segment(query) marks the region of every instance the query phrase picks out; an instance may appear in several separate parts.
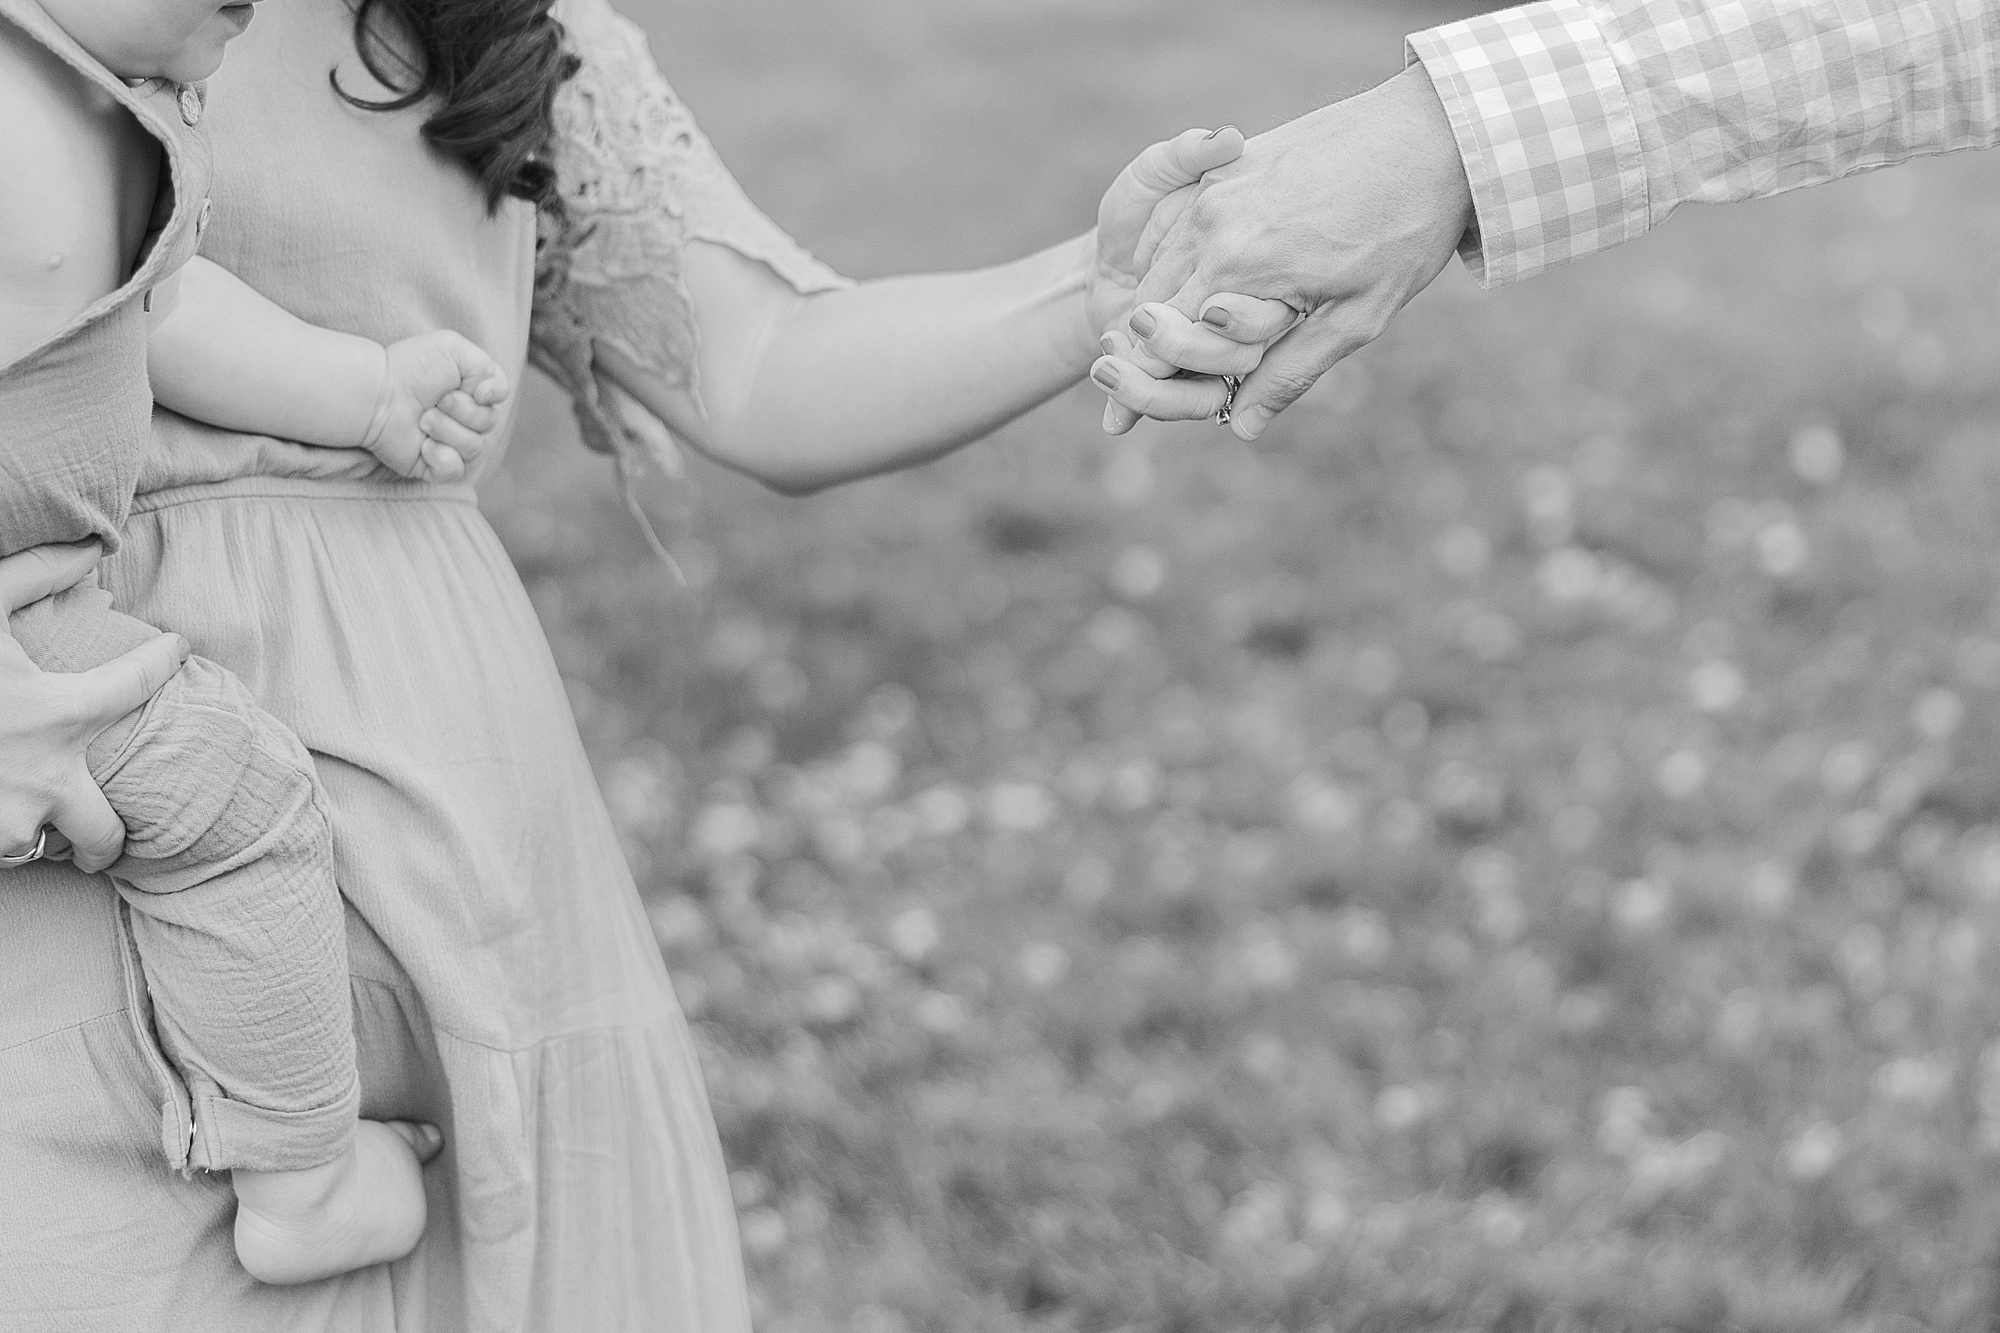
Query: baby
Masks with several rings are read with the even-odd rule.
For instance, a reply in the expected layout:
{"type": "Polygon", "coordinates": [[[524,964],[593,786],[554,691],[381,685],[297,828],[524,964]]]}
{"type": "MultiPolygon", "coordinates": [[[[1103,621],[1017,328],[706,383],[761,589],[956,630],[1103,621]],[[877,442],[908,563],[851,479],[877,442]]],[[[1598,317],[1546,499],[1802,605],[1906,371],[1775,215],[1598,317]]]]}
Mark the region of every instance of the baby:
{"type": "MultiPolygon", "coordinates": [[[[369,453],[400,476],[434,483],[460,480],[497,424],[510,385],[493,358],[452,332],[427,332],[390,345],[304,324],[194,252],[208,221],[202,87],[254,9],[217,0],[0,0],[0,273],[0,556],[49,543],[97,540],[114,550],[148,444],[153,403],[226,429],[369,453]]],[[[421,1167],[443,1145],[431,1125],[360,1120],[343,915],[335,883],[330,832],[310,756],[228,673],[196,656],[149,706],[101,735],[89,748],[90,772],[128,828],[126,855],[112,870],[146,982],[134,1016],[141,1049],[169,1057],[160,1073],[169,1162],[185,1169],[230,1170],[238,1202],[234,1239],[243,1267],[266,1283],[306,1282],[401,1257],[416,1246],[426,1219],[421,1167]]],[[[44,669],[75,671],[106,661],[158,632],[113,612],[105,592],[86,585],[17,616],[16,637],[44,669]]]]}

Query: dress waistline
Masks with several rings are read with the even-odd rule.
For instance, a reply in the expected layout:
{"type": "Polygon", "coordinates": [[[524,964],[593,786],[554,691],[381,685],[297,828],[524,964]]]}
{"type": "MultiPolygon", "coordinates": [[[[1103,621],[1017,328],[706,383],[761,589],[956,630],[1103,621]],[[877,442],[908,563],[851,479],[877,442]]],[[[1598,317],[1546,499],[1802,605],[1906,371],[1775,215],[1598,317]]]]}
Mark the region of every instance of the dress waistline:
{"type": "Polygon", "coordinates": [[[130,511],[136,515],[196,503],[258,499],[438,503],[477,504],[476,488],[468,483],[441,484],[417,482],[394,482],[253,476],[164,488],[136,496],[130,511]]]}

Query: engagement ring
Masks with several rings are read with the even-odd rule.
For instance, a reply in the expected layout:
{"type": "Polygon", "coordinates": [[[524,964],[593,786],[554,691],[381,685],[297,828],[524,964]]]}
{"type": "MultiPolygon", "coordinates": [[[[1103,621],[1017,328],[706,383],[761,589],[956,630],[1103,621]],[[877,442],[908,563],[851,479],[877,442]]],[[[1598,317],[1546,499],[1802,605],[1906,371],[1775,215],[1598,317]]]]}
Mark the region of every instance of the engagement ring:
{"type": "Polygon", "coordinates": [[[1216,424],[1227,427],[1232,421],[1233,408],[1243,379],[1235,376],[1222,376],[1226,391],[1225,401],[1215,418],[1216,424]]]}
{"type": "Polygon", "coordinates": [[[13,868],[27,865],[43,859],[47,849],[50,830],[47,826],[43,826],[31,850],[23,854],[15,855],[0,855],[0,868],[13,868]]]}

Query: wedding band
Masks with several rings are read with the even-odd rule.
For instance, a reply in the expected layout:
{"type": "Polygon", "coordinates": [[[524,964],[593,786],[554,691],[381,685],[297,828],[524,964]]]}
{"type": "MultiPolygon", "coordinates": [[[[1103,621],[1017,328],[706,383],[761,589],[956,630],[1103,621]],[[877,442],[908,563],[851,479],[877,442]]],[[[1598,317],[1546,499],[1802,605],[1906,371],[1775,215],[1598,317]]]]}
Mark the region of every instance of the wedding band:
{"type": "Polygon", "coordinates": [[[1216,425],[1227,426],[1232,422],[1234,405],[1243,380],[1235,376],[1222,376],[1226,391],[1225,401],[1215,418],[1216,425]]]}
{"type": "Polygon", "coordinates": [[[33,848],[24,854],[14,855],[0,855],[0,868],[14,868],[30,864],[43,859],[47,849],[50,830],[46,825],[41,828],[33,848]]]}

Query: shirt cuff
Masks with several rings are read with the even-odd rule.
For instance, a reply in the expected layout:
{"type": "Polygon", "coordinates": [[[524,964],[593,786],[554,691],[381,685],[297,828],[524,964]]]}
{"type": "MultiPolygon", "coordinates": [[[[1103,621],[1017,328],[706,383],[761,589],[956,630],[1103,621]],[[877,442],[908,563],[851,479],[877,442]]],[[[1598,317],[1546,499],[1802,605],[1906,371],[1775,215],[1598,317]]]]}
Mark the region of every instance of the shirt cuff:
{"type": "Polygon", "coordinates": [[[1477,223],[1461,247],[1461,256],[1484,288],[1503,285],[1642,235],[1650,223],[1647,179],[1636,121],[1608,44],[1589,11],[1579,0],[1545,0],[1417,33],[1406,39],[1406,63],[1422,63],[1448,113],[1471,187],[1477,223]]]}

